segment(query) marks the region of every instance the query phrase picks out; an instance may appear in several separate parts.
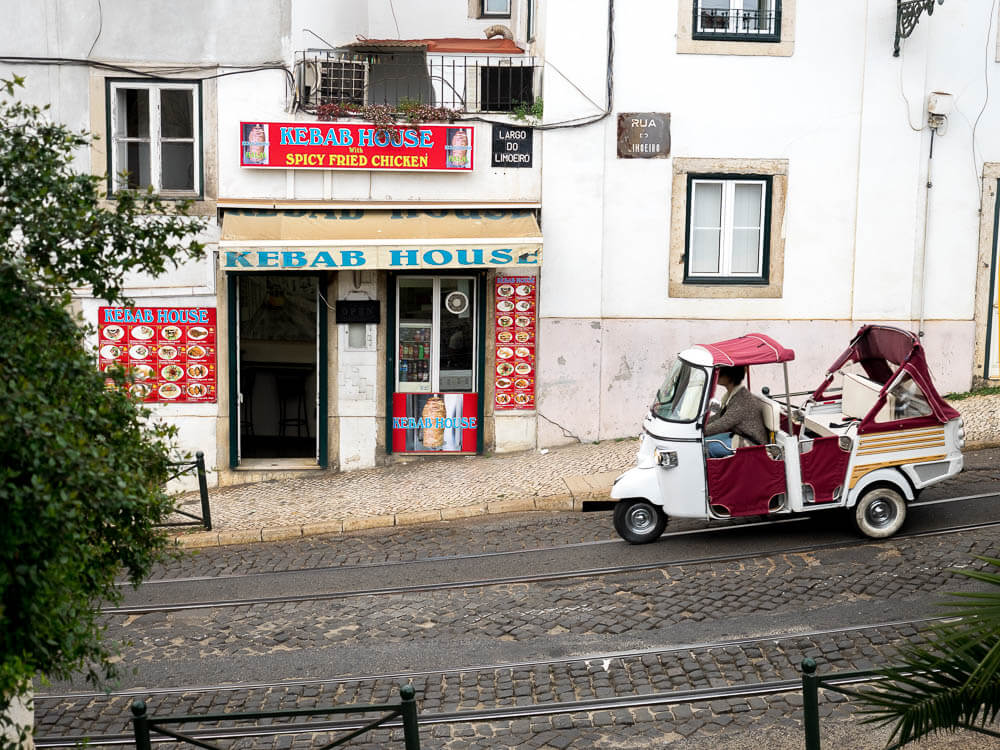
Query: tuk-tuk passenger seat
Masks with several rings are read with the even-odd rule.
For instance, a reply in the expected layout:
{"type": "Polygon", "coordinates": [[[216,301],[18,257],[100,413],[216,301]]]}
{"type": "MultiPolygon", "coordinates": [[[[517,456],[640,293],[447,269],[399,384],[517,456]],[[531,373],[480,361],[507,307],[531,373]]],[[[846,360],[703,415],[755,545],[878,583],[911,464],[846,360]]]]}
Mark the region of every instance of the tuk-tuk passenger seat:
{"type": "MultiPolygon", "coordinates": [[[[781,423],[782,408],[779,402],[764,396],[756,394],[752,394],[760,406],[764,424],[768,432],[768,443],[773,444],[777,442],[778,435],[782,434],[781,423]]],[[[751,444],[738,435],[733,435],[732,445],[734,449],[751,444]]]]}

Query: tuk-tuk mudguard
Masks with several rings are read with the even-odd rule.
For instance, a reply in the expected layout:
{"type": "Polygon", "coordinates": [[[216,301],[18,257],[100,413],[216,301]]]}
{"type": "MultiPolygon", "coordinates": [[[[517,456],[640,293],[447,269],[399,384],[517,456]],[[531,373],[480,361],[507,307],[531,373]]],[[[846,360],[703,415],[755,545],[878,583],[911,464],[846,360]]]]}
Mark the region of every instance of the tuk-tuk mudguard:
{"type": "Polygon", "coordinates": [[[610,497],[615,500],[638,498],[643,498],[656,505],[663,506],[657,475],[657,467],[634,467],[618,477],[611,489],[610,497]]]}
{"type": "Polygon", "coordinates": [[[862,476],[854,487],[850,489],[847,497],[846,508],[854,507],[865,490],[872,485],[878,483],[889,484],[897,488],[904,496],[907,502],[912,501],[915,496],[912,486],[903,474],[896,468],[884,468],[872,471],[862,476]]]}

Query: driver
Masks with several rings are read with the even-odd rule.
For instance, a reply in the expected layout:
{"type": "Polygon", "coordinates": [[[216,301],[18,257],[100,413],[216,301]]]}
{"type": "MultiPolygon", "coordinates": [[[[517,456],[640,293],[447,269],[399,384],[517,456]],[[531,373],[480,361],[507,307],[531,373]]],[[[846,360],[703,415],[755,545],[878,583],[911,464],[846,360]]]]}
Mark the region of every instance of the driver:
{"type": "Polygon", "coordinates": [[[732,444],[732,435],[737,434],[755,446],[766,444],[768,432],[763,419],[760,406],[743,384],[746,370],[743,366],[719,367],[717,383],[726,388],[719,414],[707,421],[703,430],[707,441],[719,441],[707,443],[709,456],[717,458],[733,455],[732,444]]]}

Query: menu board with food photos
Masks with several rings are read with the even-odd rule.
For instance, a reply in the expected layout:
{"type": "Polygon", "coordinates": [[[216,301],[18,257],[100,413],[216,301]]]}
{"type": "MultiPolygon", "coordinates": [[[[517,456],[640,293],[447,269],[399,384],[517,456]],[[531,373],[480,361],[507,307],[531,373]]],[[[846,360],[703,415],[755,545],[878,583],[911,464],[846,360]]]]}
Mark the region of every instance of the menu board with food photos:
{"type": "Polygon", "coordinates": [[[523,277],[497,276],[495,290],[495,309],[496,315],[495,340],[494,409],[535,409],[536,325],[537,316],[536,301],[537,279],[531,276],[523,277]]]}
{"type": "Polygon", "coordinates": [[[216,402],[217,396],[216,309],[167,307],[149,308],[99,307],[98,319],[99,341],[99,366],[102,372],[116,364],[131,371],[134,381],[128,388],[133,396],[146,402],[170,403],[216,402]]]}

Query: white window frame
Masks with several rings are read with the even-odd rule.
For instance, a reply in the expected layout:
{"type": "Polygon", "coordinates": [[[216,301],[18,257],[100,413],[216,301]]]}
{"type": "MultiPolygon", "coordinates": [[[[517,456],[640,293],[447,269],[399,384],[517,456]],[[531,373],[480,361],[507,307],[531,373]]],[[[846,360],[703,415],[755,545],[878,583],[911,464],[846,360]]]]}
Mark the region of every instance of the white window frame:
{"type": "Polygon", "coordinates": [[[694,33],[699,34],[716,34],[743,37],[751,41],[758,36],[774,36],[780,33],[780,29],[776,27],[778,7],[781,0],[769,0],[770,5],[769,12],[771,16],[767,27],[762,29],[740,28],[740,21],[745,10],[743,6],[743,0],[729,0],[728,28],[724,31],[716,28],[707,29],[702,26],[702,0],[693,0],[695,8],[695,16],[696,22],[694,33]]]}
{"type": "Polygon", "coordinates": [[[685,276],[687,280],[718,279],[762,279],[764,275],[765,238],[767,231],[767,207],[771,198],[768,180],[751,178],[747,179],[736,178],[692,177],[687,210],[687,257],[685,263],[685,276]],[[695,198],[698,184],[718,184],[722,186],[722,193],[719,270],[715,272],[694,272],[691,267],[691,256],[694,234],[695,198]],[[757,261],[756,271],[748,272],[736,272],[732,270],[733,240],[734,230],[747,227],[737,227],[734,223],[735,190],[736,185],[756,184],[761,186],[761,199],[759,213],[757,261]]]}
{"type": "Polygon", "coordinates": [[[119,176],[125,167],[119,163],[119,144],[125,142],[149,142],[150,183],[154,192],[165,197],[200,197],[202,193],[201,179],[202,165],[200,83],[176,82],[110,81],[108,90],[109,102],[109,141],[111,176],[115,190],[128,189],[128,184],[119,176]],[[192,138],[165,138],[161,136],[160,95],[161,90],[186,90],[192,93],[192,138]],[[162,189],[162,173],[161,146],[163,142],[193,143],[193,188],[189,190],[162,189]],[[144,89],[149,91],[148,104],[149,139],[126,137],[117,133],[118,111],[118,91],[130,89],[144,89]]]}
{"type": "Polygon", "coordinates": [[[512,0],[506,0],[506,12],[489,11],[487,8],[487,4],[488,0],[478,0],[480,4],[480,17],[485,18],[510,18],[512,11],[512,0]]]}

